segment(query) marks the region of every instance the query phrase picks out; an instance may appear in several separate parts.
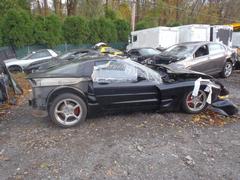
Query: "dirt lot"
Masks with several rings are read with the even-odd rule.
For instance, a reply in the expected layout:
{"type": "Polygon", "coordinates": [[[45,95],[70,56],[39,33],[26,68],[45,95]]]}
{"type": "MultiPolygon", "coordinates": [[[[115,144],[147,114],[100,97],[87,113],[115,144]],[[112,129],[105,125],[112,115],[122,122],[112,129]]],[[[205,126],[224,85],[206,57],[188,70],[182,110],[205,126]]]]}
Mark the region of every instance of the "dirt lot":
{"type": "MultiPolygon", "coordinates": [[[[181,113],[168,113],[160,114],[156,112],[149,113],[143,113],[137,112],[129,114],[108,115],[104,114],[88,119],[83,125],[69,129],[62,129],[57,127],[50,122],[48,118],[36,118],[31,115],[31,109],[27,104],[27,99],[20,106],[12,109],[10,113],[0,119],[0,179],[185,179],[240,179],[240,116],[232,118],[213,117],[217,119],[212,119],[204,114],[197,116],[188,115],[181,113]]],[[[226,80],[221,80],[231,92],[231,99],[240,107],[240,72],[238,71],[230,78],[226,80]]]]}

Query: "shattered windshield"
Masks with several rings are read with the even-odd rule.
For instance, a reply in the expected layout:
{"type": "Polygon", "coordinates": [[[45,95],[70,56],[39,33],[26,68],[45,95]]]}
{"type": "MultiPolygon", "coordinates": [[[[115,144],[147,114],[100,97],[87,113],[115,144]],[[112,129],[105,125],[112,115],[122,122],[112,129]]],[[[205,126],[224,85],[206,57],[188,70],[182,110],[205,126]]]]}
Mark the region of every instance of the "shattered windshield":
{"type": "Polygon", "coordinates": [[[186,57],[192,54],[194,50],[197,47],[194,45],[176,45],[174,46],[173,46],[169,48],[162,53],[161,54],[161,55],[166,56],[184,57],[186,57]]]}
{"type": "Polygon", "coordinates": [[[29,54],[21,58],[20,59],[20,60],[24,60],[29,59],[32,55],[34,53],[30,53],[32,54],[29,54]]]}
{"type": "Polygon", "coordinates": [[[124,60],[118,60],[102,61],[96,62],[93,72],[92,77],[93,81],[100,83],[108,83],[129,82],[136,82],[140,80],[138,79],[145,80],[153,81],[159,83],[161,83],[162,82],[160,74],[153,70],[145,66],[135,62],[128,59],[124,60]]]}
{"type": "Polygon", "coordinates": [[[145,49],[141,49],[139,50],[142,55],[145,56],[157,55],[161,53],[157,50],[150,48],[143,48],[145,49]]]}

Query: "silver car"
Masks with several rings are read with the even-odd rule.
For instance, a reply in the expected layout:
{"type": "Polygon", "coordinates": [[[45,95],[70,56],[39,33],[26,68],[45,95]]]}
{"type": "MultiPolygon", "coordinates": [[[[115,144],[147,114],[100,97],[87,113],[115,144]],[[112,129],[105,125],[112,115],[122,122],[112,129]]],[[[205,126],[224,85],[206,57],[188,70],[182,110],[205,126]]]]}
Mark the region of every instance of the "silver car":
{"type": "Polygon", "coordinates": [[[32,53],[20,59],[15,59],[17,58],[6,60],[4,61],[6,65],[10,72],[20,72],[24,71],[26,67],[30,65],[30,64],[34,62],[47,60],[58,56],[57,53],[50,49],[43,49],[32,53]]]}
{"type": "Polygon", "coordinates": [[[177,66],[204,73],[211,75],[215,75],[219,73],[225,78],[230,76],[232,74],[233,68],[236,62],[236,54],[233,50],[226,46],[220,43],[212,42],[189,42],[175,45],[167,49],[159,55],[155,56],[144,61],[144,63],[151,64],[170,64],[173,66],[177,66]]]}

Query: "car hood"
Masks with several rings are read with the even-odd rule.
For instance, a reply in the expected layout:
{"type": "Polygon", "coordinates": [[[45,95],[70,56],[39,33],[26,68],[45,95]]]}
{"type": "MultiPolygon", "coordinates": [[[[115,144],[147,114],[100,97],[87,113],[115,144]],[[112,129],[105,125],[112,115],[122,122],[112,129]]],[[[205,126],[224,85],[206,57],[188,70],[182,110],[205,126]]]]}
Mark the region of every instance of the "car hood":
{"type": "Polygon", "coordinates": [[[163,55],[156,55],[158,56],[153,56],[145,61],[147,62],[145,63],[152,64],[169,64],[185,59],[184,57],[171,56],[163,55]]]}
{"type": "Polygon", "coordinates": [[[160,64],[148,64],[147,66],[153,69],[153,70],[162,71],[171,76],[176,76],[188,79],[189,78],[197,78],[201,77],[207,79],[215,79],[211,76],[200,72],[190,70],[185,68],[181,68],[183,67],[176,64],[164,65],[165,64],[158,65],[160,64]]]}
{"type": "Polygon", "coordinates": [[[4,60],[4,62],[5,64],[17,61],[20,59],[13,58],[12,59],[4,60]]]}

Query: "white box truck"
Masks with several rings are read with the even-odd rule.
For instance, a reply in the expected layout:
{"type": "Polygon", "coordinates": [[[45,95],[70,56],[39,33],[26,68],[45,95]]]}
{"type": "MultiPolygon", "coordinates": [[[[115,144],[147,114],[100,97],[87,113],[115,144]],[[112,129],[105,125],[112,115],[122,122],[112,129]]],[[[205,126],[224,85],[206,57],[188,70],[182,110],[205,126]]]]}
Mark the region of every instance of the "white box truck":
{"type": "Polygon", "coordinates": [[[227,46],[232,47],[232,34],[233,30],[232,26],[224,25],[218,25],[212,26],[204,24],[190,24],[192,25],[187,25],[175,27],[163,27],[163,26],[152,28],[136,31],[131,32],[130,41],[127,47],[127,51],[128,50],[135,48],[149,47],[156,48],[158,47],[165,48],[169,47],[175,44],[187,42],[203,41],[207,41],[220,42],[227,46]]]}
{"type": "Polygon", "coordinates": [[[128,47],[127,45],[127,50],[129,50],[135,48],[150,47],[155,48],[159,47],[166,48],[173,45],[178,43],[179,34],[177,29],[176,29],[169,27],[165,27],[162,26],[158,27],[152,28],[136,31],[131,32],[130,41],[128,47]]]}
{"type": "Polygon", "coordinates": [[[240,47],[240,32],[233,32],[232,43],[233,47],[240,47]]]}
{"type": "Polygon", "coordinates": [[[190,25],[187,25],[175,27],[175,29],[178,29],[179,33],[179,39],[178,43],[190,42],[201,41],[209,41],[210,39],[210,25],[198,24],[194,24],[190,25]]]}
{"type": "Polygon", "coordinates": [[[233,27],[228,25],[214,25],[216,26],[211,26],[210,41],[223,43],[224,44],[229,47],[232,47],[233,43],[233,27]]]}

